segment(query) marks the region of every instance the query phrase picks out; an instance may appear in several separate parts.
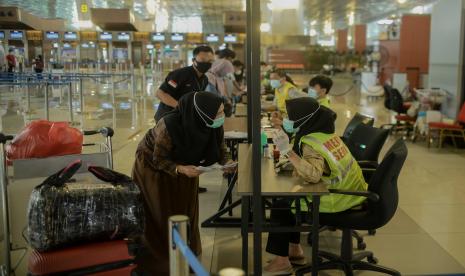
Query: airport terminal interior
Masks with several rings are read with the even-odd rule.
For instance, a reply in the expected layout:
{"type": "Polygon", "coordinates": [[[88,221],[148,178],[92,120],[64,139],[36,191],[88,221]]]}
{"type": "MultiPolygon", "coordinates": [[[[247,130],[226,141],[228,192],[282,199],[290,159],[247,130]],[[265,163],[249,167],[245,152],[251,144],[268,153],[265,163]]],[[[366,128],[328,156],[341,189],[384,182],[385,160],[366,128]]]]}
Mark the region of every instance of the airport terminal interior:
{"type": "MultiPolygon", "coordinates": [[[[1,184],[0,275],[352,275],[465,275],[465,0],[53,0],[0,0],[0,177],[1,184]],[[222,120],[216,114],[219,103],[210,117],[203,112],[199,97],[213,94],[225,109],[224,126],[217,129],[224,136],[227,164],[202,166],[204,159],[191,170],[199,173],[198,180],[182,175],[186,166],[159,163],[156,156],[164,147],[148,149],[153,156],[139,170],[148,170],[146,187],[136,177],[141,145],[154,144],[166,129],[174,144],[179,142],[171,131],[175,116],[187,111],[182,106],[192,111],[176,133],[189,133],[187,122],[203,121],[209,127],[222,120]],[[287,130],[286,145],[292,148],[294,140],[286,123],[290,121],[297,136],[311,125],[323,110],[337,116],[332,135],[348,153],[340,158],[329,149],[334,145],[317,141],[312,148],[326,166],[314,184],[302,177],[291,156],[303,161],[303,153],[281,150],[278,141],[287,130]],[[364,186],[363,203],[334,212],[324,211],[323,199],[338,194],[341,198],[354,197],[337,193],[350,189],[347,170],[356,171],[364,186]],[[301,232],[300,243],[304,251],[295,258],[269,253],[268,231],[285,240],[289,232],[301,232]],[[44,180],[60,182],[75,160],[80,160],[89,167],[50,189],[44,180]],[[92,165],[106,167],[135,179],[105,180],[106,174],[92,172],[92,165]],[[279,200],[286,201],[285,211],[295,219],[285,225],[273,219],[279,200]],[[135,244],[135,253],[123,259],[115,257],[121,242],[135,244]],[[170,99],[180,105],[161,122],[153,117],[160,108],[168,108],[170,99]],[[302,121],[290,112],[291,101],[307,104],[302,121]],[[124,199],[133,195],[124,188],[128,181],[136,184],[136,202],[124,199]],[[189,186],[163,195],[163,190],[178,183],[189,186]],[[156,272],[145,268],[146,257],[153,266],[170,268],[156,272]],[[183,214],[187,220],[171,222],[163,218],[183,214]],[[142,222],[150,211],[162,225],[155,225],[153,220],[142,222]],[[199,230],[202,254],[192,241],[199,230]],[[163,246],[153,246],[147,237],[164,240],[163,246]],[[300,199],[306,199],[307,211],[300,211],[300,199]],[[372,251],[361,260],[355,260],[359,252],[372,251]],[[79,152],[68,148],[76,139],[79,152]],[[113,183],[88,188],[99,181],[113,183]],[[136,220],[138,208],[146,213],[136,220]],[[196,201],[184,209],[187,199],[196,201]],[[386,268],[374,272],[369,266],[386,268]],[[123,216],[120,222],[108,222],[123,216]],[[138,238],[131,235],[138,229],[138,238]],[[50,154],[45,148],[56,149],[50,154]]],[[[192,140],[185,156],[197,151],[196,134],[179,140],[192,140]]],[[[214,140],[207,145],[207,151],[217,147],[214,140]]],[[[202,132],[219,133],[201,125],[202,132]]],[[[306,160],[312,170],[317,166],[306,160]]]]}

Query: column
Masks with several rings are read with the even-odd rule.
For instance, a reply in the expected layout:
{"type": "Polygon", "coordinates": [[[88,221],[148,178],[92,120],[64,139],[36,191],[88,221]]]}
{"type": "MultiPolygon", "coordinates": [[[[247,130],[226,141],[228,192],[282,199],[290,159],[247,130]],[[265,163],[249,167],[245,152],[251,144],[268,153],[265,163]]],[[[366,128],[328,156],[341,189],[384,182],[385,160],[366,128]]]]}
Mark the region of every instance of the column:
{"type": "Polygon", "coordinates": [[[345,29],[341,30],[337,30],[337,41],[336,48],[338,53],[344,53],[348,51],[348,29],[345,29]]]}

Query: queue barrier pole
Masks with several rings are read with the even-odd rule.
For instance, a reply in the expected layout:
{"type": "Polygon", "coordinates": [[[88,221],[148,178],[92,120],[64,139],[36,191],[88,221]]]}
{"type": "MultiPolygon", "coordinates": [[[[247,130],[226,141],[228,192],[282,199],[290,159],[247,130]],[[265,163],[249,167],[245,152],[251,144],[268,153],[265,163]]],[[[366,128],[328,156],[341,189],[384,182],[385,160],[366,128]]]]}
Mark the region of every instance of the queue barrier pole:
{"type": "MultiPolygon", "coordinates": [[[[170,248],[169,252],[170,262],[170,276],[185,276],[189,275],[189,265],[187,259],[182,256],[189,252],[193,255],[193,254],[187,246],[184,240],[187,240],[187,229],[189,220],[187,216],[180,215],[176,215],[169,218],[169,232],[170,248]]],[[[202,274],[202,276],[209,275],[206,271],[202,274]]],[[[197,260],[194,255],[193,259],[197,260]]]]}

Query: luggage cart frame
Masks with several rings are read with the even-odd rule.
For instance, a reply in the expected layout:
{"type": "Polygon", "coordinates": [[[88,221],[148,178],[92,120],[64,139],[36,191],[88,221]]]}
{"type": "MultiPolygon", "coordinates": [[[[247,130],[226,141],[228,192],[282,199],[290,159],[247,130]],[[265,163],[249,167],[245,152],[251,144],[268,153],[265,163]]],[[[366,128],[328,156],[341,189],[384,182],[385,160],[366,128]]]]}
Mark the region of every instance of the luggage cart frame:
{"type": "MultiPolygon", "coordinates": [[[[4,248],[3,248],[5,259],[4,263],[0,265],[0,276],[10,276],[12,272],[11,259],[11,250],[14,250],[11,242],[10,219],[9,221],[10,210],[8,202],[8,189],[9,181],[8,170],[5,147],[8,142],[9,141],[13,140],[14,136],[0,133],[0,187],[2,203],[3,234],[4,248]]],[[[82,147],[100,145],[100,152],[91,154],[67,155],[47,158],[27,159],[13,161],[13,170],[16,164],[23,165],[32,162],[44,162],[44,160],[53,158],[54,161],[62,159],[66,163],[70,158],[75,159],[79,159],[80,156],[85,157],[89,160],[93,158],[100,158],[102,154],[107,154],[106,165],[108,168],[113,169],[113,158],[112,139],[114,132],[112,128],[104,127],[97,130],[87,130],[81,132],[86,136],[100,134],[105,138],[105,142],[99,144],[95,143],[84,143],[82,147]]],[[[34,170],[32,169],[27,173],[34,174],[34,170]]],[[[17,176],[16,173],[13,175],[17,176]]]]}

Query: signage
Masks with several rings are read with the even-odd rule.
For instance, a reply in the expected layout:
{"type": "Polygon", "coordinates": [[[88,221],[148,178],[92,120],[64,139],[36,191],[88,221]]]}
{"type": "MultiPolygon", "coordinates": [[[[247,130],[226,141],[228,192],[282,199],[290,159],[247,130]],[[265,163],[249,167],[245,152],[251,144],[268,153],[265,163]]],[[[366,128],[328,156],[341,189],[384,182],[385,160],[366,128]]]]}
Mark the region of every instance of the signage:
{"type": "Polygon", "coordinates": [[[65,32],[64,35],[64,39],[67,40],[77,40],[77,33],[75,32],[65,32]]]}
{"type": "Polygon", "coordinates": [[[59,33],[57,32],[51,31],[47,31],[45,36],[46,36],[47,39],[51,40],[55,40],[59,39],[59,33]]]}
{"type": "Polygon", "coordinates": [[[174,41],[178,42],[183,41],[184,41],[184,35],[182,34],[177,33],[173,33],[171,36],[171,40],[174,41]]]}
{"type": "Polygon", "coordinates": [[[112,33],[108,32],[103,32],[101,33],[100,34],[100,40],[112,40],[113,38],[112,33]]]}
{"type": "Polygon", "coordinates": [[[209,42],[219,42],[219,36],[216,34],[211,33],[213,34],[208,34],[206,37],[206,41],[209,42]]]}
{"type": "Polygon", "coordinates": [[[236,43],[237,41],[237,35],[235,34],[226,34],[224,37],[224,42],[227,43],[236,43]]]}
{"type": "Polygon", "coordinates": [[[152,41],[165,41],[165,34],[163,33],[159,33],[159,32],[157,33],[152,33],[152,41]]]}
{"type": "Polygon", "coordinates": [[[23,39],[24,33],[23,35],[23,31],[10,31],[10,39],[23,39]]]}

